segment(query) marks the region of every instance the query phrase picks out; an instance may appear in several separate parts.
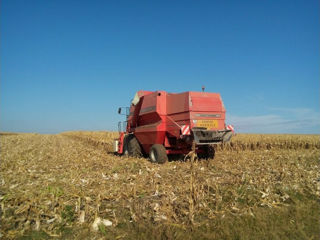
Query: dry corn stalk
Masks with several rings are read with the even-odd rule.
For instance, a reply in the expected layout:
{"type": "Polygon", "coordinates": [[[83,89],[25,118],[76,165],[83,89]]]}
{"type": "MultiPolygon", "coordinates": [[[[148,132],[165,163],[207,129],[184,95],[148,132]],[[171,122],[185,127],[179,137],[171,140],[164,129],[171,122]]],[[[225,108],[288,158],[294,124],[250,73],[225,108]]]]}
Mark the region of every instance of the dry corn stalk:
{"type": "MultiPolygon", "coordinates": [[[[4,239],[16,238],[33,230],[43,231],[52,236],[64,236],[60,226],[75,228],[81,224],[81,231],[90,230],[96,218],[107,219],[114,224],[109,227],[130,222],[161,224],[183,229],[193,226],[205,224],[217,218],[221,219],[229,214],[233,216],[254,216],[260,208],[281,208],[294,207],[298,200],[296,196],[319,196],[319,136],[269,135],[237,135],[230,144],[225,146],[222,151],[218,147],[215,158],[208,167],[205,161],[195,161],[191,159],[190,164],[182,161],[173,161],[163,165],[152,164],[145,159],[133,158],[125,158],[108,153],[113,139],[117,137],[117,133],[99,132],[71,132],[56,135],[22,134],[8,135],[0,135],[1,158],[0,181],[1,227],[0,232],[4,239]]],[[[117,232],[116,228],[112,231],[117,232]]]]}

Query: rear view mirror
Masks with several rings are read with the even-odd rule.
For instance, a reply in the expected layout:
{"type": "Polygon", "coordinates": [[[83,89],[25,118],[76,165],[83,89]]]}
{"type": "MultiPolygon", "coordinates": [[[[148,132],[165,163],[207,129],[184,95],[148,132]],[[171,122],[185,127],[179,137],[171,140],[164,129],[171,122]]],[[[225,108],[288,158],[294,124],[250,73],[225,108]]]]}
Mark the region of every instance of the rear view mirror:
{"type": "Polygon", "coordinates": [[[127,107],[119,107],[118,110],[118,114],[128,116],[129,114],[129,108],[127,107]]]}

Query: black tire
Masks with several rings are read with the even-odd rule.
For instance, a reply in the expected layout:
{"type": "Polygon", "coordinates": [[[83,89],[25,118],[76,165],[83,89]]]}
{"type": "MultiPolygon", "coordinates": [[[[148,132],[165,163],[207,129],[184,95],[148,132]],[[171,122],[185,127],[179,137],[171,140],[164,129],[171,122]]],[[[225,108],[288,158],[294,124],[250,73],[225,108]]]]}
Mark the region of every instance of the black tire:
{"type": "Polygon", "coordinates": [[[166,150],[164,146],[160,144],[155,144],[151,147],[149,157],[151,162],[156,163],[162,164],[168,161],[168,157],[166,153],[166,150]]]}
{"type": "Polygon", "coordinates": [[[138,157],[142,157],[142,150],[140,145],[137,139],[133,135],[129,135],[130,137],[128,139],[127,146],[128,154],[129,156],[138,157]]]}
{"type": "Polygon", "coordinates": [[[214,159],[215,154],[215,150],[213,146],[209,145],[207,146],[205,146],[201,148],[204,151],[202,152],[197,154],[199,159],[214,159]]]}
{"type": "Polygon", "coordinates": [[[130,135],[125,135],[123,141],[123,150],[122,155],[127,156],[128,156],[128,145],[127,147],[128,140],[130,135]]]}

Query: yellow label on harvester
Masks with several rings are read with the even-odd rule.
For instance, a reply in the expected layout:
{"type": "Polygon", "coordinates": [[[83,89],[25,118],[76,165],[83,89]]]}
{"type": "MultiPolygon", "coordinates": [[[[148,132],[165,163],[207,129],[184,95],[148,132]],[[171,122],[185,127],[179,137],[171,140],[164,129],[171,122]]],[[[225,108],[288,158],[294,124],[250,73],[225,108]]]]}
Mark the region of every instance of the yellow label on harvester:
{"type": "Polygon", "coordinates": [[[218,120],[197,120],[196,124],[194,125],[197,127],[202,127],[208,129],[214,129],[218,128],[218,120]]]}

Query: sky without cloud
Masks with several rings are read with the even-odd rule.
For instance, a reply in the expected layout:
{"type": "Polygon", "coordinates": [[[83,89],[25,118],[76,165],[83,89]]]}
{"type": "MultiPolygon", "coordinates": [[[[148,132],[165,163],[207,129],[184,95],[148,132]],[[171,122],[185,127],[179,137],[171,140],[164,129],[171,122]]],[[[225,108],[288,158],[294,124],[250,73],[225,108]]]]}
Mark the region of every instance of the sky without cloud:
{"type": "Polygon", "coordinates": [[[319,68],[319,1],[130,1],[32,0],[28,1],[14,0],[3,0],[0,7],[0,54],[1,59],[0,80],[0,131],[55,133],[70,130],[116,130],[118,121],[124,119],[116,114],[118,106],[127,106],[137,90],[164,90],[170,92],[201,91],[201,86],[205,84],[207,92],[220,92],[227,110],[227,123],[233,124],[237,132],[264,133],[320,133],[319,68]]]}

